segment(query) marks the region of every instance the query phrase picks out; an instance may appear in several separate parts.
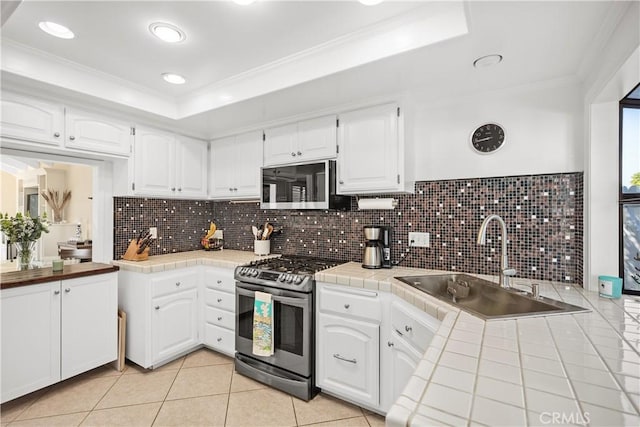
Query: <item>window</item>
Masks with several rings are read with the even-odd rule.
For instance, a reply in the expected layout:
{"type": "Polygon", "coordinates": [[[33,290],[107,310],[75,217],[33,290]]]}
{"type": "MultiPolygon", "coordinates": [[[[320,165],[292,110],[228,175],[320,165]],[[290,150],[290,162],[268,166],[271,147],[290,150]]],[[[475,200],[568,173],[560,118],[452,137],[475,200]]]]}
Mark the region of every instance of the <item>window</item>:
{"type": "Polygon", "coordinates": [[[623,292],[640,295],[640,83],[634,90],[621,100],[620,105],[620,198],[620,275],[623,279],[623,292]]]}

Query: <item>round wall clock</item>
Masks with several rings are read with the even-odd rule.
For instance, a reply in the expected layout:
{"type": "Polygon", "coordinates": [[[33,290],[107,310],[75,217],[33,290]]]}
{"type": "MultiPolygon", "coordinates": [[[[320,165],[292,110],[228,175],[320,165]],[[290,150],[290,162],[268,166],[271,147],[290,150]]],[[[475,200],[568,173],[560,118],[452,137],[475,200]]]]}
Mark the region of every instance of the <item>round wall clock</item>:
{"type": "Polygon", "coordinates": [[[505,131],[501,125],[494,123],[487,123],[477,127],[470,136],[470,141],[473,147],[478,153],[487,154],[495,152],[503,146],[505,141],[505,131]]]}

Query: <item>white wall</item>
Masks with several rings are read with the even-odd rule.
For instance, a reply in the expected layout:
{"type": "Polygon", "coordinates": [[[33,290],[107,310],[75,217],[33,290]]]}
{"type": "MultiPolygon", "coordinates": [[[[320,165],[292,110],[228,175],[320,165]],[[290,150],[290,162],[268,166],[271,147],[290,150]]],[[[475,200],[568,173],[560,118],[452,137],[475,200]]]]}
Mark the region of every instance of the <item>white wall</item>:
{"type": "Polygon", "coordinates": [[[585,155],[587,166],[585,185],[585,263],[584,288],[597,290],[597,275],[608,275],[619,276],[619,227],[618,186],[619,160],[618,156],[619,142],[619,101],[640,82],[640,3],[634,2],[630,7],[615,31],[611,36],[600,58],[599,65],[586,80],[590,84],[585,89],[585,113],[587,117],[588,140],[585,155]]]}
{"type": "Polygon", "coordinates": [[[494,91],[441,102],[437,104],[425,104],[420,101],[421,93],[417,92],[406,97],[408,105],[413,111],[407,119],[407,136],[409,143],[414,144],[416,180],[431,180],[584,171],[583,151],[584,143],[583,93],[579,83],[574,79],[561,79],[498,91],[494,91]],[[506,136],[504,147],[489,155],[475,153],[469,141],[469,137],[474,128],[486,122],[497,122],[505,128],[506,136]]]}
{"type": "Polygon", "coordinates": [[[14,217],[18,207],[17,202],[17,178],[9,173],[0,170],[0,189],[1,193],[0,202],[0,214],[8,213],[14,217]]]}
{"type": "Polygon", "coordinates": [[[92,200],[88,198],[93,196],[93,171],[91,167],[80,165],[68,165],[66,177],[67,181],[67,188],[72,191],[72,197],[66,212],[66,217],[69,222],[78,223],[82,223],[83,238],[91,238],[92,208],[92,200]]]}

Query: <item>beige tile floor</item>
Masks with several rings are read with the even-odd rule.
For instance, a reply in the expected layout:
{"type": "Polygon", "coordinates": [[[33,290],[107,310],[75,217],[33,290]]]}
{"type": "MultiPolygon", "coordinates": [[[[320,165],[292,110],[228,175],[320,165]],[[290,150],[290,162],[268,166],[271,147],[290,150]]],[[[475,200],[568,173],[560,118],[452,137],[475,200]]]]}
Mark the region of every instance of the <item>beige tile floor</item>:
{"type": "Polygon", "coordinates": [[[148,371],[130,363],[122,373],[107,365],[2,405],[0,409],[0,421],[3,426],[194,426],[249,426],[253,427],[272,426],[385,426],[383,417],[323,394],[319,394],[311,402],[305,402],[254,381],[235,372],[230,358],[206,349],[201,349],[153,371],[148,371]]]}

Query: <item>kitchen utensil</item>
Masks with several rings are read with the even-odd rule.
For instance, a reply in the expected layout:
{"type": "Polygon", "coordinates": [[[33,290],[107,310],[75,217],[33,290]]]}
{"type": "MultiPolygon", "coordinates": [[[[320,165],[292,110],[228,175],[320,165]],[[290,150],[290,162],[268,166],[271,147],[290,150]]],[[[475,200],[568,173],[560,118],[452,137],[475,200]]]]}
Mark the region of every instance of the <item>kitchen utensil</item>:
{"type": "Polygon", "coordinates": [[[262,237],[262,240],[266,240],[267,238],[267,232],[269,224],[267,220],[264,225],[262,237]]]}
{"type": "Polygon", "coordinates": [[[252,226],[252,232],[254,236],[254,237],[257,241],[258,237],[258,228],[256,226],[252,226]]]}
{"type": "Polygon", "coordinates": [[[270,239],[271,235],[273,232],[274,227],[270,224],[267,224],[267,228],[265,240],[266,240],[270,239]]]}

